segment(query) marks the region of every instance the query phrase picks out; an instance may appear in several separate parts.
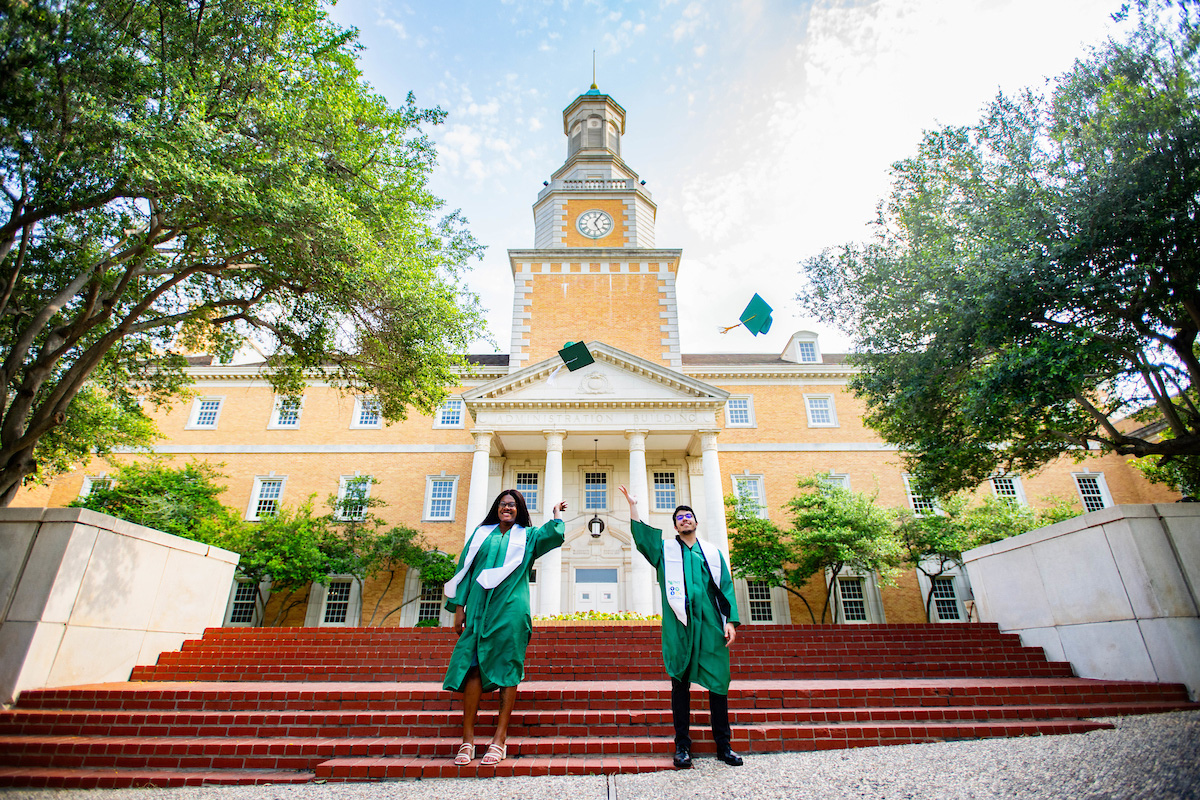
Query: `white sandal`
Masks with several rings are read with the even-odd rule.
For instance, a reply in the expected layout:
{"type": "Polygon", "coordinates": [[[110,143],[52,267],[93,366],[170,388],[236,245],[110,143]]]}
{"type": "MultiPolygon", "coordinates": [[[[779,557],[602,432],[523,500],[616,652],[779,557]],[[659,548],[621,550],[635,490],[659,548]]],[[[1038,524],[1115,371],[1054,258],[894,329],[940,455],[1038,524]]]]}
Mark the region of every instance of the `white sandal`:
{"type": "Polygon", "coordinates": [[[474,757],[475,748],[473,743],[463,741],[453,762],[456,766],[465,766],[470,764],[474,757]]]}
{"type": "Polygon", "coordinates": [[[488,745],[486,753],[480,762],[481,766],[495,766],[505,759],[506,755],[506,745],[492,743],[488,745]]]}

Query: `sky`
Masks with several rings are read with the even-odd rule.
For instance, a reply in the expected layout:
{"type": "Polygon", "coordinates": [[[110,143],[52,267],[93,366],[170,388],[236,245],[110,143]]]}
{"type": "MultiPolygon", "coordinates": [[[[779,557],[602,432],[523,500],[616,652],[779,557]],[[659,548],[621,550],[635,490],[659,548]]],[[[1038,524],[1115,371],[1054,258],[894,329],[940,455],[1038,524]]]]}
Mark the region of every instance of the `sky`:
{"type": "Polygon", "coordinates": [[[871,239],[875,208],[890,193],[889,165],[915,154],[923,130],[976,123],[985,104],[999,93],[1041,88],[1119,28],[1110,18],[1120,0],[391,0],[343,0],[329,12],[336,22],[359,29],[363,77],[395,106],[411,91],[421,107],[439,106],[448,113],[445,124],[427,129],[437,146],[439,162],[429,185],[449,210],[461,209],[474,236],[487,248],[466,279],[487,310],[492,342],[481,339],[470,352],[509,352],[513,283],[506,251],[533,247],[532,205],[540,188],[567,157],[561,111],[592,85],[594,52],[597,85],[628,112],[621,156],[643,181],[657,205],[656,246],[683,250],[677,285],[683,353],[781,352],[795,330],[817,331],[824,353],[847,352],[850,338],[803,315],[794,299],[804,282],[798,263],[828,247],[871,239]],[[732,324],[755,291],[775,308],[770,333],[755,337],[740,327],[722,335],[718,326],[732,324]]]}

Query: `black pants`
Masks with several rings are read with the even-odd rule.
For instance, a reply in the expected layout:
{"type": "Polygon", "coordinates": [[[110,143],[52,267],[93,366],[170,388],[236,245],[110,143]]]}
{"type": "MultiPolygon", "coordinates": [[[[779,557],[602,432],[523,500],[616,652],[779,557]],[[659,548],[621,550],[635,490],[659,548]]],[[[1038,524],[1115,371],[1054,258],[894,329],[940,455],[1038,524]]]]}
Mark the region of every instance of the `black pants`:
{"type": "MultiPolygon", "coordinates": [[[[671,699],[676,749],[691,750],[692,742],[690,736],[690,684],[671,678],[672,690],[671,699]]],[[[709,702],[712,734],[719,752],[729,746],[731,739],[731,729],[729,721],[727,695],[709,691],[709,702]]]]}

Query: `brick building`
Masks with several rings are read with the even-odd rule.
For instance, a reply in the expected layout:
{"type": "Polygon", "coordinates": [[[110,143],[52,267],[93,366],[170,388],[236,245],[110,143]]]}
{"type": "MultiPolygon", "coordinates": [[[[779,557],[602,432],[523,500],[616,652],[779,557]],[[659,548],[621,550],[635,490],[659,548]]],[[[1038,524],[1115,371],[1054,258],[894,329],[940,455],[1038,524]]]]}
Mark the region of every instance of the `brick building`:
{"type": "MultiPolygon", "coordinates": [[[[593,87],[563,111],[568,156],[534,202],[534,248],[509,250],[514,285],[512,338],[508,355],[482,355],[437,414],[385,426],[371,397],[348,396],[318,379],[310,381],[299,404],[277,398],[264,378],[262,361],[252,353],[224,365],[201,359],[191,369],[197,395],[156,416],[164,437],[154,450],[181,461],[196,458],[222,464],[229,481],[224,501],[254,520],[282,505],[340,492],[358,475],[375,478],[372,495],[386,503],[379,516],[418,528],[441,549],[456,553],[502,487],[524,491],[538,523],[559,498],[569,501],[566,545],[539,562],[531,589],[535,614],[589,610],[661,613],[652,571],[632,547],[624,505],[615,487],[626,483],[641,499],[650,523],[669,531],[671,510],[680,502],[695,507],[707,539],[726,544],[723,496],[732,492],[756,498],[768,516],[781,516],[799,475],[823,471],[853,490],[877,492],[881,505],[923,508],[927,500],[911,492],[895,450],[862,424],[863,407],[845,388],[853,372],[843,355],[823,352],[817,335],[803,330],[792,335],[782,353],[687,354],[680,343],[675,287],[681,273],[683,251],[658,247],[655,238],[656,205],[621,155],[625,109],[593,87]],[[575,372],[563,370],[557,352],[568,341],[586,341],[596,363],[575,372]]],[[[980,490],[1036,504],[1048,495],[1073,499],[1089,510],[1117,503],[1164,502],[1177,496],[1147,482],[1118,456],[1055,463],[1035,476],[998,476],[980,490]]],[[[357,582],[337,575],[314,589],[286,624],[355,625],[365,623],[383,591],[385,609],[412,600],[387,623],[406,625],[442,615],[440,590],[411,573],[402,580],[357,582]]],[[[924,578],[913,571],[886,588],[871,575],[843,574],[833,611],[838,622],[923,622],[924,578]]],[[[745,622],[809,622],[804,606],[782,590],[738,580],[739,603],[745,622]]],[[[17,501],[23,505],[64,505],[104,478],[111,467],[99,461],[17,501]]],[[[941,621],[963,619],[970,590],[962,574],[950,573],[936,587],[941,621]]],[[[254,623],[244,585],[231,587],[228,624],[254,623]]],[[[808,591],[818,608],[825,594],[816,580],[808,591]]]]}

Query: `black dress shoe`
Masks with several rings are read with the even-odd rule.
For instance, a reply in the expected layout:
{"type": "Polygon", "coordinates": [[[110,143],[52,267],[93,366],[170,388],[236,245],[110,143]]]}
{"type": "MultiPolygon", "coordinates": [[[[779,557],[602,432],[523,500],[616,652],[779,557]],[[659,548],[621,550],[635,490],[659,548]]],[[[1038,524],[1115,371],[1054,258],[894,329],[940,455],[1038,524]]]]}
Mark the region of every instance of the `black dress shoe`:
{"type": "Polygon", "coordinates": [[[691,754],[688,749],[680,748],[674,753],[673,764],[676,769],[689,769],[693,767],[691,754]]]}
{"type": "Polygon", "coordinates": [[[744,762],[742,757],[728,747],[726,747],[717,751],[717,758],[729,766],[741,766],[744,762]]]}

